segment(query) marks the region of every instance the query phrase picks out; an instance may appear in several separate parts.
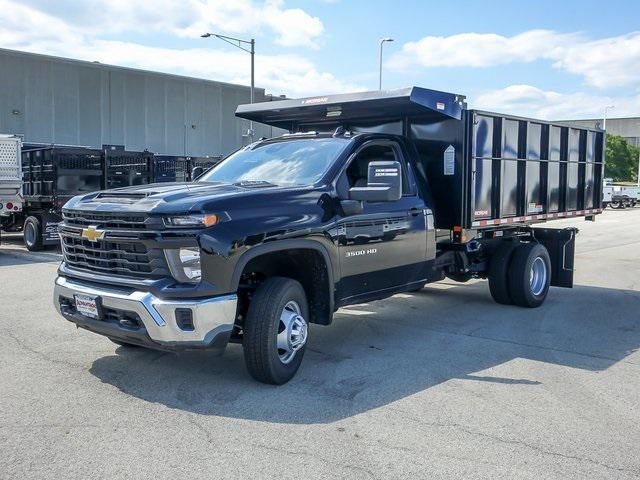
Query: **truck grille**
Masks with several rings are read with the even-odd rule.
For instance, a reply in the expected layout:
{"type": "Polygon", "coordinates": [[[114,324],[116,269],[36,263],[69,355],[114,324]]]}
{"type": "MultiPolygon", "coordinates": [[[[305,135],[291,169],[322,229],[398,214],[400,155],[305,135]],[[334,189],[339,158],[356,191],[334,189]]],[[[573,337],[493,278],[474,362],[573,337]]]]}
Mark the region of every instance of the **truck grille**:
{"type": "Polygon", "coordinates": [[[59,226],[65,263],[70,267],[102,274],[141,278],[162,278],[170,274],[162,248],[153,248],[155,232],[148,227],[156,226],[156,222],[162,220],[138,215],[121,215],[72,212],[63,213],[63,221],[59,226]],[[90,227],[105,231],[103,239],[92,241],[82,236],[83,229],[90,227]]]}
{"type": "Polygon", "coordinates": [[[103,229],[137,229],[144,230],[148,227],[154,228],[159,222],[149,217],[142,215],[118,215],[88,212],[64,212],[63,217],[65,224],[69,226],[85,227],[94,226],[103,229]]]}

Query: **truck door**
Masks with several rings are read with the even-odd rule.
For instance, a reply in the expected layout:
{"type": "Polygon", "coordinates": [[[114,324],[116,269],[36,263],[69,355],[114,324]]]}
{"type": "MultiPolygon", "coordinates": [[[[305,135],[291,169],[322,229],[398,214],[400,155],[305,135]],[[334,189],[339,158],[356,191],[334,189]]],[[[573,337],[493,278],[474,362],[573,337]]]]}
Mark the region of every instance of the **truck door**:
{"type": "Polygon", "coordinates": [[[346,169],[338,180],[338,190],[343,192],[349,188],[367,185],[368,164],[372,161],[383,160],[399,161],[402,169],[403,196],[398,201],[382,202],[363,202],[363,213],[339,218],[337,224],[337,234],[339,246],[341,273],[338,296],[342,299],[373,294],[421,280],[424,276],[424,262],[426,257],[427,235],[426,205],[418,193],[414,175],[399,144],[390,140],[375,140],[364,144],[352,156],[346,169]]]}

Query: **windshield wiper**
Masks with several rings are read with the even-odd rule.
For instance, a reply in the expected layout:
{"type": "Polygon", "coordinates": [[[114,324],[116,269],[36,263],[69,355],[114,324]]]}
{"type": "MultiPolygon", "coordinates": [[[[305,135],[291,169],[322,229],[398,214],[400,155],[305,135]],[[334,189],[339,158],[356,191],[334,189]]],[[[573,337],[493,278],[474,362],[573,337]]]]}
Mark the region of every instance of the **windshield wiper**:
{"type": "Polygon", "coordinates": [[[243,181],[236,182],[232,185],[238,186],[245,187],[249,188],[254,187],[260,188],[261,187],[277,186],[277,185],[267,181],[259,180],[241,180],[243,181]]]}

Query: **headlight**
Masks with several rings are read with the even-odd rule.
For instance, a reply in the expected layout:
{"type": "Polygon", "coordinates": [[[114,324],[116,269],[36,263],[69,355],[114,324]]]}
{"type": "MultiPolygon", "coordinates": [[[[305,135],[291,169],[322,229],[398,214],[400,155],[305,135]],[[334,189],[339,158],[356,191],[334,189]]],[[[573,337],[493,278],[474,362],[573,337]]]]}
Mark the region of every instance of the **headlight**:
{"type": "Polygon", "coordinates": [[[184,283],[198,283],[201,278],[201,273],[200,250],[198,247],[185,247],[178,249],[166,249],[165,253],[172,276],[178,281],[184,283]]]}
{"type": "Polygon", "coordinates": [[[164,222],[165,226],[170,227],[208,227],[216,224],[219,220],[219,216],[216,214],[192,214],[190,215],[184,215],[165,217],[164,222]]]}

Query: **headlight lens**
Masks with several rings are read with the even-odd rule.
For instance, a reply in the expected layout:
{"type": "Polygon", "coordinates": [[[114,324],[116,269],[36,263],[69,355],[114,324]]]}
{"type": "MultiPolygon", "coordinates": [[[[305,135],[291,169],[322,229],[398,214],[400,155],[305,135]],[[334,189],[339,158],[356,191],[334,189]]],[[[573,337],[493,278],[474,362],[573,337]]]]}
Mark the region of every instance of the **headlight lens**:
{"type": "Polygon", "coordinates": [[[184,215],[165,217],[164,222],[165,226],[170,227],[208,227],[218,223],[219,217],[215,214],[193,214],[189,215],[184,215]]]}
{"type": "Polygon", "coordinates": [[[172,276],[178,281],[184,283],[198,283],[201,279],[201,273],[200,250],[198,247],[185,247],[178,249],[169,249],[165,250],[167,260],[172,276]]]}

